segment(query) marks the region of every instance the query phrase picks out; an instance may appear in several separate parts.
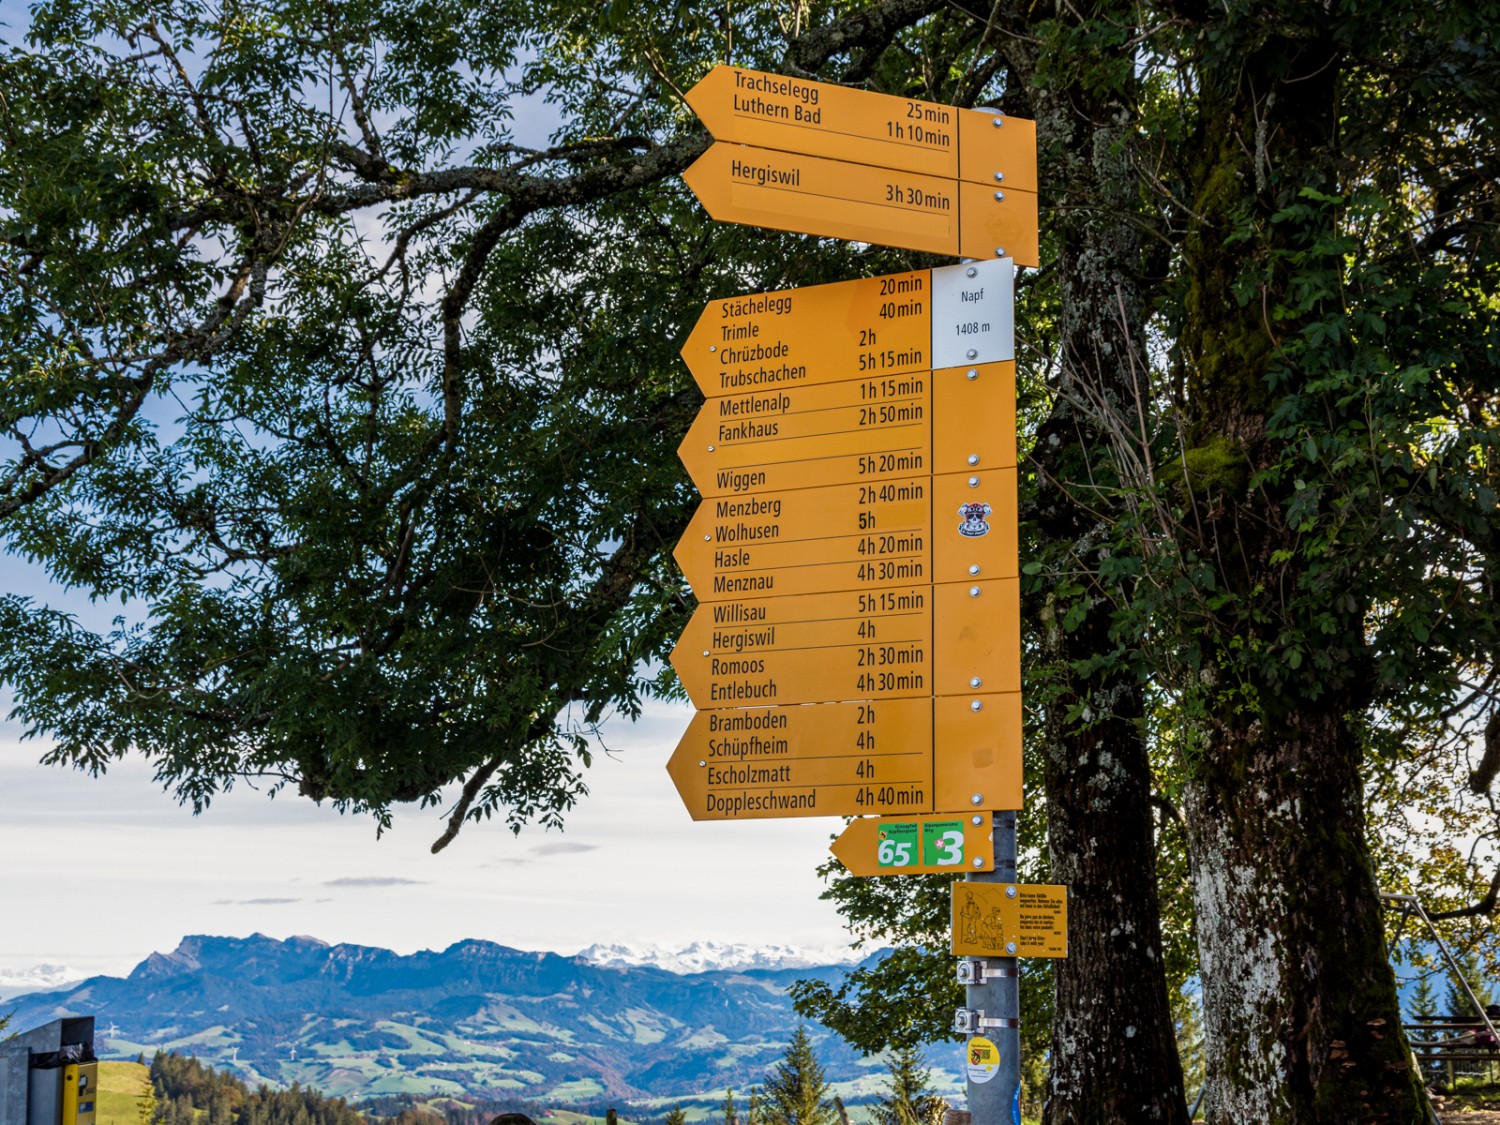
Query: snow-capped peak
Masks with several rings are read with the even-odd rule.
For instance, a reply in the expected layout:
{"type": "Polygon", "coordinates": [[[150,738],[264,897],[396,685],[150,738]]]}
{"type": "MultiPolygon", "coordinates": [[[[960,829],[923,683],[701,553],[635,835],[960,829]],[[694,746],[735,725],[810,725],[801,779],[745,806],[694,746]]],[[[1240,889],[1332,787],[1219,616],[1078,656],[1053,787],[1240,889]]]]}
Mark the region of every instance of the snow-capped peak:
{"type": "Polygon", "coordinates": [[[0,1000],[26,993],[56,990],[81,980],[85,974],[61,964],[43,963],[26,968],[18,969],[0,967],[0,1000]]]}
{"type": "Polygon", "coordinates": [[[684,947],[673,949],[653,944],[595,943],[581,950],[576,956],[579,960],[601,967],[628,967],[650,965],[679,975],[718,970],[768,969],[793,969],[853,963],[859,955],[847,947],[812,949],[781,945],[753,945],[712,941],[696,941],[684,947]]]}

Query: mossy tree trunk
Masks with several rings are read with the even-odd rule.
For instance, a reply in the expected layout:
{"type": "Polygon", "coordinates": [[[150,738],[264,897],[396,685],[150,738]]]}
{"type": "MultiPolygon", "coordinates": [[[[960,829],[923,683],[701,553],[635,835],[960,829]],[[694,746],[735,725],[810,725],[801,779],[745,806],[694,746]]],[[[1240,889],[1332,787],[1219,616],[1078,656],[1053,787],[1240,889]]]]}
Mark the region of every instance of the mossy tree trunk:
{"type": "Polygon", "coordinates": [[[1330,236],[1328,210],[1287,217],[1303,190],[1335,191],[1342,54],[1332,25],[1283,37],[1271,22],[1226,19],[1200,63],[1197,133],[1189,145],[1188,186],[1192,225],[1184,245],[1183,351],[1185,432],[1183,541],[1210,566],[1231,611],[1204,616],[1197,734],[1185,784],[1209,1064],[1206,1119],[1215,1125],[1424,1121],[1419,1091],[1399,1029],[1398,998],[1385,951],[1381,909],[1365,837],[1358,724],[1374,693],[1364,638],[1366,607],[1342,591],[1309,589],[1307,561],[1286,516],[1295,484],[1288,474],[1267,473],[1283,454],[1267,431],[1282,387],[1308,376],[1287,360],[1277,341],[1298,331],[1297,247],[1330,236]],[[1324,668],[1302,672],[1285,639],[1315,635],[1324,668]]]}
{"type": "Polygon", "coordinates": [[[1187,787],[1203,986],[1205,1038],[1209,1066],[1206,1120],[1214,1125],[1245,1122],[1290,1123],[1420,1122],[1425,1121],[1402,1035],[1394,980],[1386,959],[1381,915],[1363,833],[1358,768],[1362,747],[1331,700],[1329,709],[1305,708],[1246,727],[1227,724],[1207,746],[1202,768],[1187,787]]]}
{"type": "Polygon", "coordinates": [[[1146,314],[1141,277],[1140,200],[1133,163],[1137,89],[1131,58],[1136,9],[1108,0],[1080,5],[1059,4],[1043,29],[1031,86],[1057,257],[1059,309],[1055,402],[1032,455],[1039,476],[1034,514],[1048,591],[1042,601],[1045,784],[1051,879],[1069,887],[1069,956],[1053,965],[1056,990],[1049,1093],[1044,1116],[1049,1125],[1133,1125],[1187,1122],[1183,1085],[1166,985],[1155,872],[1150,763],[1143,725],[1143,680],[1127,660],[1088,675],[1077,667],[1114,649],[1109,631],[1118,582],[1100,575],[1115,513],[1098,500],[1101,477],[1110,475],[1107,429],[1099,410],[1137,417],[1140,397],[1149,391],[1144,332],[1146,314]]]}

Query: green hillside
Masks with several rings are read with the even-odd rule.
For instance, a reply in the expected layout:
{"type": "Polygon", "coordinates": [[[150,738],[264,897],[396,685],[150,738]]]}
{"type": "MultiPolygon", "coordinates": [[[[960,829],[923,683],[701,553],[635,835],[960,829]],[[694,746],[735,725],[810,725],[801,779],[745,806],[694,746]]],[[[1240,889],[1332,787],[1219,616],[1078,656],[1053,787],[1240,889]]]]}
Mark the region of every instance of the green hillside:
{"type": "Polygon", "coordinates": [[[143,1064],[132,1061],[100,1061],[98,1079],[99,1086],[96,1113],[96,1125],[141,1125],[141,1106],[151,1088],[149,1068],[143,1064]]]}

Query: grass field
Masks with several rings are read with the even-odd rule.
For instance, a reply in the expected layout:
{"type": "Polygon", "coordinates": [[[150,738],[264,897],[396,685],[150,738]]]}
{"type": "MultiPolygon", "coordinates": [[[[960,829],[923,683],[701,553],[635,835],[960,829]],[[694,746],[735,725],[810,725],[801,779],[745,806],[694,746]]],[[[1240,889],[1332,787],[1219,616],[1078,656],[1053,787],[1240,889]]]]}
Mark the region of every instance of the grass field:
{"type": "MultiPolygon", "coordinates": [[[[545,1120],[556,1125],[603,1125],[605,1119],[601,1116],[581,1114],[571,1111],[554,1109],[546,1116],[545,1120]]],[[[619,1125],[635,1125],[627,1118],[619,1117],[619,1125]]]]}
{"type": "Polygon", "coordinates": [[[148,1066],[131,1061],[100,1061],[99,1066],[99,1086],[96,1125],[140,1125],[140,1105],[150,1086],[148,1066]]]}

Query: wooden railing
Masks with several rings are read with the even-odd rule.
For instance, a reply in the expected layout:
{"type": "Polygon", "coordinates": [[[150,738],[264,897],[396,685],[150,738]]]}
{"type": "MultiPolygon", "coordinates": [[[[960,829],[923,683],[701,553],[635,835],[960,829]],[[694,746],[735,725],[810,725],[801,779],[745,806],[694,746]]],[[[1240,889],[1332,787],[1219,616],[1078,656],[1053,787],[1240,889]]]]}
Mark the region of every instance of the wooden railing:
{"type": "Polygon", "coordinates": [[[1495,1065],[1500,1062],[1500,1050],[1489,1023],[1481,1017],[1437,1016],[1412,1021],[1402,1025],[1413,1053],[1428,1083],[1451,1090],[1459,1077],[1495,1078],[1495,1065]]]}

